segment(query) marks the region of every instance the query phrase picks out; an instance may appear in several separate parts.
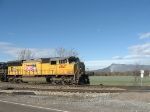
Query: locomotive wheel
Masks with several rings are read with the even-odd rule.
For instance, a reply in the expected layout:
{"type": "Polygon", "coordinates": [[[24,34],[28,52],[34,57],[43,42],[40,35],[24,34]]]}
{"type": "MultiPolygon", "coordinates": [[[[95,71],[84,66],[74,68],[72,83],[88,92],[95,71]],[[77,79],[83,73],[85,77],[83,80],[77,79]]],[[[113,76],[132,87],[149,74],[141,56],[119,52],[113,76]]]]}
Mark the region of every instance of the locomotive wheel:
{"type": "Polygon", "coordinates": [[[63,79],[61,82],[62,85],[65,85],[65,83],[63,79]]]}
{"type": "Polygon", "coordinates": [[[51,78],[46,78],[46,80],[48,83],[52,83],[52,82],[51,78]]]}
{"type": "Polygon", "coordinates": [[[70,84],[73,85],[74,83],[73,77],[70,81],[70,84]]]}
{"type": "Polygon", "coordinates": [[[8,81],[12,83],[16,82],[15,81],[14,79],[15,79],[13,76],[12,78],[8,78],[8,81]]]}
{"type": "Polygon", "coordinates": [[[21,83],[22,81],[22,79],[15,79],[15,83],[21,83]]]}

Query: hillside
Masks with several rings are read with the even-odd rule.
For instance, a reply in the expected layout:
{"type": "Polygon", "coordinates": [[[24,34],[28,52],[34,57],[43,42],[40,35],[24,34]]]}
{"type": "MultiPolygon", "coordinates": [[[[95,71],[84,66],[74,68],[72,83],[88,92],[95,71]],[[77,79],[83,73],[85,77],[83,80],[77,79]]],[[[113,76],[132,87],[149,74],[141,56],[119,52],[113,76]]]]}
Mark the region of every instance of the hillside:
{"type": "Polygon", "coordinates": [[[94,70],[94,72],[125,72],[129,71],[142,70],[150,70],[150,65],[133,65],[129,64],[131,65],[123,64],[111,64],[111,65],[107,67],[102,69],[94,70]]]}

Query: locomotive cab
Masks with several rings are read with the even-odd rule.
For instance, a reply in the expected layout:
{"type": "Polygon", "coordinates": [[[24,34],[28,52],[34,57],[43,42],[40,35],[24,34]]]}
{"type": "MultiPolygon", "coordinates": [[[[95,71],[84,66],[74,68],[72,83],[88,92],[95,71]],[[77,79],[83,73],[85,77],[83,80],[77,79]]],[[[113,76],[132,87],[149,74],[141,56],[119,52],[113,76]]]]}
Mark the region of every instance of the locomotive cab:
{"type": "Polygon", "coordinates": [[[88,74],[85,74],[85,67],[84,63],[80,61],[78,57],[69,57],[68,60],[70,65],[73,64],[74,65],[73,69],[74,67],[74,80],[75,80],[77,84],[89,84],[90,82],[89,83],[89,78],[88,74]]]}
{"type": "Polygon", "coordinates": [[[53,74],[55,75],[56,73],[56,76],[53,76],[51,75],[49,80],[50,82],[54,82],[60,84],[58,83],[69,84],[89,84],[89,79],[88,75],[85,74],[85,66],[83,62],[80,62],[79,58],[74,56],[69,56],[71,57],[63,57],[51,58],[50,61],[51,65],[50,66],[51,70],[53,67],[53,74]]]}

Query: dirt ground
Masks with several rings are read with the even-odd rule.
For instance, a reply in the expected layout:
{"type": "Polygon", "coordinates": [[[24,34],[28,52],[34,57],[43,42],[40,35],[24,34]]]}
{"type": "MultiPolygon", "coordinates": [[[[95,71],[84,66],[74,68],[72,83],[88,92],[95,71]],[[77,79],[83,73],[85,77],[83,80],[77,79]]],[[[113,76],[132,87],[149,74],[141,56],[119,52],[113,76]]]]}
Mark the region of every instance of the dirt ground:
{"type": "Polygon", "coordinates": [[[27,95],[29,94],[21,94],[23,95],[15,94],[7,94],[4,92],[0,94],[0,100],[7,100],[7,101],[23,103],[33,105],[50,108],[65,110],[71,112],[150,112],[150,92],[133,92],[113,93],[76,93],[72,94],[68,93],[63,93],[65,92],[60,93],[56,92],[51,94],[45,95],[41,95],[38,93],[27,95]]]}
{"type": "Polygon", "coordinates": [[[111,100],[115,100],[128,101],[135,101],[139,102],[148,103],[150,104],[150,92],[125,92],[123,93],[122,93],[113,97],[112,99],[111,97],[111,100]]]}

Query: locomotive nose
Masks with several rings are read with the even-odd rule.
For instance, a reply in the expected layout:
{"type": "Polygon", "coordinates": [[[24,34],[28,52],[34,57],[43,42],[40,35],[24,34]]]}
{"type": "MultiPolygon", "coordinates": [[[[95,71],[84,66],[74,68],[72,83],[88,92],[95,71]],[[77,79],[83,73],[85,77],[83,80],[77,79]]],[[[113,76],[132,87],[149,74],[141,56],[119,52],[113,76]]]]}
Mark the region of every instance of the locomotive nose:
{"type": "Polygon", "coordinates": [[[79,74],[84,74],[85,72],[85,65],[82,63],[77,63],[76,66],[78,73],[79,74]]]}

